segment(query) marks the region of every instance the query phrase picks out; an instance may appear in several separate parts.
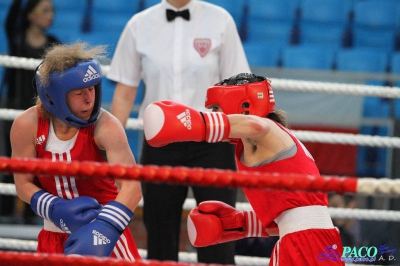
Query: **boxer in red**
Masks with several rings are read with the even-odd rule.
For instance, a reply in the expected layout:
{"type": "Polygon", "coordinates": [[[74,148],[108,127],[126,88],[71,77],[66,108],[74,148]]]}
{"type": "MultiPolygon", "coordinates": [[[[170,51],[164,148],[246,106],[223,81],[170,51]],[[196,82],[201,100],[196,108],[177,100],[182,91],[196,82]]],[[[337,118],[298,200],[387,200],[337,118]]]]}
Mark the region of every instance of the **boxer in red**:
{"type": "MultiPolygon", "coordinates": [[[[56,45],[47,51],[42,62],[35,72],[34,84],[38,93],[37,104],[23,112],[14,120],[10,135],[12,150],[12,157],[35,158],[69,162],[76,161],[106,162],[113,164],[135,165],[135,159],[129,146],[125,131],[117,119],[101,107],[101,82],[103,77],[100,63],[96,58],[102,58],[104,47],[89,47],[83,43],[76,43],[69,45],[56,45]]],[[[28,173],[15,173],[14,177],[18,197],[30,204],[33,211],[44,219],[44,226],[39,234],[37,252],[50,253],[58,253],[119,258],[130,261],[140,260],[140,256],[128,225],[133,218],[135,210],[142,196],[139,182],[131,180],[85,179],[72,176],[42,175],[38,176],[28,173]]]]}
{"type": "MultiPolygon", "coordinates": [[[[296,173],[318,176],[319,171],[312,156],[305,147],[287,128],[284,112],[275,109],[275,100],[270,82],[265,78],[251,74],[243,73],[222,81],[208,89],[205,105],[214,111],[209,113],[202,113],[179,103],[168,101],[154,102],[147,107],[144,117],[144,133],[149,144],[153,146],[162,146],[172,142],[191,141],[206,141],[210,142],[229,141],[236,144],[236,159],[239,171],[247,171],[284,173],[296,173]]],[[[269,265],[291,266],[296,265],[345,265],[341,260],[343,248],[338,230],[334,227],[328,211],[328,202],[326,193],[287,191],[268,189],[243,189],[254,211],[239,211],[221,202],[215,201],[207,201],[200,204],[189,213],[188,224],[189,238],[194,246],[199,247],[236,240],[246,237],[266,237],[279,234],[280,238],[276,244],[269,265]],[[328,250],[331,256],[322,256],[328,250]]]]}

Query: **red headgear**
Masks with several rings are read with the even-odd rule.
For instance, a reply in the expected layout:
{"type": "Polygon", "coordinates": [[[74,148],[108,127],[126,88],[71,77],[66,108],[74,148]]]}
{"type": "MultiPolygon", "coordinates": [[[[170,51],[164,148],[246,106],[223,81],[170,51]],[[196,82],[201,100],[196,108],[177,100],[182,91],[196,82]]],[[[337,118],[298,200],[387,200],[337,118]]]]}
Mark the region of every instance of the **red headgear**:
{"type": "Polygon", "coordinates": [[[211,87],[207,91],[205,106],[207,109],[217,105],[221,107],[222,111],[226,114],[248,114],[265,117],[275,109],[275,101],[270,81],[263,77],[254,75],[255,74],[242,73],[220,82],[211,87]]]}

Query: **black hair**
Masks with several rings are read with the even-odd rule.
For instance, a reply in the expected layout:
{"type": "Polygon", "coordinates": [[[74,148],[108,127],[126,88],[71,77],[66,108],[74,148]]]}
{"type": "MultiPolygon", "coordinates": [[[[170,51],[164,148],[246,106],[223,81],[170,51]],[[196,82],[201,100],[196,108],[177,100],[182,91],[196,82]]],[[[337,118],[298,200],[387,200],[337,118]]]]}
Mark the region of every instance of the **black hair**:
{"type": "Polygon", "coordinates": [[[288,125],[286,120],[285,111],[281,110],[275,110],[271,112],[270,112],[266,117],[278,123],[287,128],[289,128],[289,125],[288,125]]]}
{"type": "Polygon", "coordinates": [[[235,75],[227,79],[225,79],[221,81],[214,85],[240,85],[248,83],[258,82],[266,80],[266,78],[261,76],[258,76],[254,74],[250,73],[242,73],[235,75]]]}

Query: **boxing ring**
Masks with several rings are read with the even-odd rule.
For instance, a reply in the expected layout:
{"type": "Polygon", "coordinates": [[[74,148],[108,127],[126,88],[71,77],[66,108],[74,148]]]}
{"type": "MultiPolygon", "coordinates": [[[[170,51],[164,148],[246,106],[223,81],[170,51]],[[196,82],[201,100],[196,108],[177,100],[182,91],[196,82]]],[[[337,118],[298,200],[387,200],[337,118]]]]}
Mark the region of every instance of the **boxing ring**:
{"type": "MultiPolygon", "coordinates": [[[[225,187],[238,187],[330,192],[341,194],[351,194],[364,196],[393,198],[400,196],[400,179],[341,176],[315,176],[295,174],[283,175],[272,173],[255,173],[237,172],[209,169],[177,167],[134,166],[110,165],[106,163],[82,162],[56,162],[34,159],[12,159],[5,157],[0,157],[0,173],[11,173],[15,172],[40,174],[47,173],[55,175],[66,175],[78,178],[114,178],[131,179],[146,182],[165,182],[173,184],[180,184],[225,187]]],[[[0,260],[0,264],[13,265],[126,265],[171,265],[185,265],[197,263],[196,252],[179,252],[179,262],[162,262],[146,260],[146,250],[138,250],[144,261],[130,262],[104,258],[69,256],[34,253],[37,241],[0,237],[0,260]]],[[[335,94],[381,97],[396,99],[400,97],[400,90],[388,87],[346,84],[278,79],[272,79],[274,90],[291,90],[303,92],[317,92],[335,94]]],[[[302,141],[343,145],[356,145],[373,147],[400,148],[400,138],[340,133],[316,132],[312,131],[292,130],[296,137],[302,141]]],[[[400,222],[400,211],[383,210],[334,208],[329,207],[329,211],[332,218],[400,222]]],[[[4,56],[0,56],[0,66],[28,69],[35,69],[41,60],[4,56]]],[[[270,259],[258,257],[235,256],[236,265],[268,265],[270,259]]],[[[7,120],[13,120],[22,110],[0,109],[0,119],[7,120]]],[[[16,196],[15,185],[0,183],[0,194],[16,196]]],[[[136,119],[129,119],[126,129],[142,130],[142,122],[136,119]]],[[[196,206],[194,199],[187,199],[183,208],[189,210],[196,206]]],[[[240,210],[248,210],[252,207],[246,202],[238,202],[236,208],[240,210]]],[[[102,66],[105,73],[109,66],[102,66]]]]}

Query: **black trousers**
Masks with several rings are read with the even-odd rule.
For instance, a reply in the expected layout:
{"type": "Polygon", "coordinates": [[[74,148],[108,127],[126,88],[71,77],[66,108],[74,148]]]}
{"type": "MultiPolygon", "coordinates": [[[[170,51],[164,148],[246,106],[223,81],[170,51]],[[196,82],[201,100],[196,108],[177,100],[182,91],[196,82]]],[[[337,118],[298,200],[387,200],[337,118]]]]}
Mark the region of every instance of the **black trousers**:
{"type": "MultiPolygon", "coordinates": [[[[166,183],[143,183],[142,185],[144,204],[143,210],[144,222],[147,232],[147,259],[164,260],[171,260],[178,261],[179,244],[181,228],[182,207],[187,196],[189,187],[184,185],[170,185],[166,183]]],[[[140,164],[145,165],[149,164],[160,165],[227,169],[236,170],[236,165],[234,155],[234,146],[228,143],[218,143],[212,144],[205,142],[189,142],[175,143],[159,148],[152,148],[144,139],[141,157],[140,164]]],[[[197,249],[198,261],[202,263],[234,264],[234,242],[225,243],[197,249]]],[[[195,199],[198,205],[201,201],[212,200],[217,200],[222,201],[234,207],[237,195],[237,189],[228,188],[206,187],[194,186],[191,187],[195,199]]]]}

